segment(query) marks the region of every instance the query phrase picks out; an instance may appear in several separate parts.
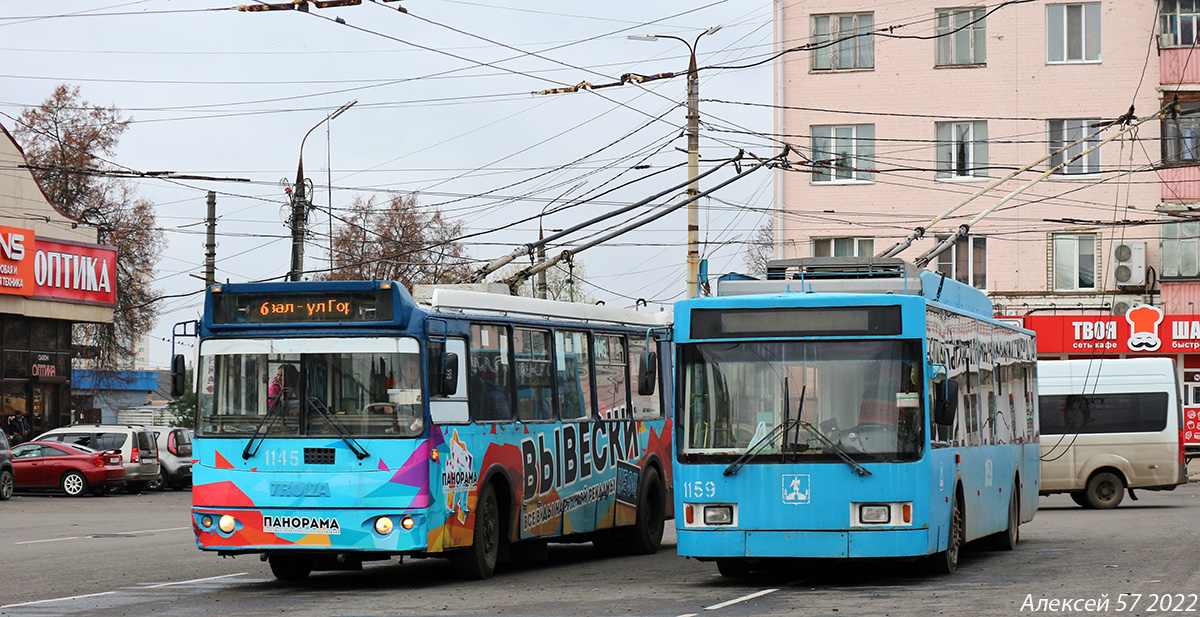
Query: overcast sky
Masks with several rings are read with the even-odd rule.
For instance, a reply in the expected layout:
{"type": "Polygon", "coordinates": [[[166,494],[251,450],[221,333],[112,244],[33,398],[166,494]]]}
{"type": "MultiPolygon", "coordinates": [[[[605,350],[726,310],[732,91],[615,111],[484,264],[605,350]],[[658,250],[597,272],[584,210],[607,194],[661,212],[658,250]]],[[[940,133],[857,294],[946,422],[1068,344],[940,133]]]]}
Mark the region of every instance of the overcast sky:
{"type": "MultiPolygon", "coordinates": [[[[686,72],[687,48],[677,40],[634,41],[627,35],[672,34],[691,40],[710,26],[723,27],[699,42],[698,65],[735,65],[762,60],[772,53],[771,4],[766,0],[556,2],[411,0],[323,10],[242,12],[220,2],[169,0],[0,0],[0,122],[11,129],[23,108],[41,103],[59,83],[77,84],[90,104],[119,107],[133,120],[112,162],[133,169],[249,179],[251,183],[140,180],[139,193],[154,202],[168,241],[154,281],[161,294],[181,294],[202,288],[203,240],[206,191],[218,191],[218,279],[236,282],[282,276],[289,269],[289,231],[282,223],[288,204],[279,180],[294,179],[302,135],[340,105],[356,99],[357,105],[307,138],[304,169],[316,186],[315,205],[342,209],[357,195],[385,199],[395,192],[417,192],[420,203],[462,220],[470,233],[495,228],[542,211],[548,202],[583,181],[567,199],[591,196],[610,187],[685,162],[685,79],[549,96],[531,92],[583,82],[610,83],[624,73],[686,72]]],[[[684,295],[686,223],[684,210],[578,257],[588,270],[585,291],[611,305],[632,306],[634,297],[667,303],[684,295]]],[[[773,155],[770,139],[746,133],[772,132],[771,109],[734,103],[771,103],[771,64],[753,68],[701,72],[702,157],[724,159],[743,146],[758,155],[773,155]]],[[[765,221],[772,195],[771,173],[759,171],[703,203],[702,233],[713,274],[741,268],[742,242],[765,221]]],[[[685,166],[636,182],[625,190],[545,218],[545,228],[562,228],[687,180],[685,166]]],[[[489,260],[537,237],[536,221],[467,241],[471,256],[489,260]]],[[[172,323],[199,317],[202,295],[165,300],[155,337],[169,340],[172,323]]],[[[305,266],[314,270],[327,261],[328,216],[315,212],[305,266]]],[[[151,360],[166,367],[170,344],[157,339],[151,360]]],[[[732,175],[723,169],[706,180],[708,187],[732,175]]]]}

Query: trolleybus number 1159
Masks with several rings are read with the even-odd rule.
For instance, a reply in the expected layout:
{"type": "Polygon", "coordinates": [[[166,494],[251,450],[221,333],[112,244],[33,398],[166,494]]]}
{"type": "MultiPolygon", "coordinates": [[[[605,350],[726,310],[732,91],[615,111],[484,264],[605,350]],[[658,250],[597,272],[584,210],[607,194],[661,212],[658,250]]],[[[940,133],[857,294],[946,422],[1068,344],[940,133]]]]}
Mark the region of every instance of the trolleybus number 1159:
{"type": "Polygon", "coordinates": [[[711,481],[696,481],[683,484],[685,498],[711,498],[715,496],[715,482],[711,481]]]}

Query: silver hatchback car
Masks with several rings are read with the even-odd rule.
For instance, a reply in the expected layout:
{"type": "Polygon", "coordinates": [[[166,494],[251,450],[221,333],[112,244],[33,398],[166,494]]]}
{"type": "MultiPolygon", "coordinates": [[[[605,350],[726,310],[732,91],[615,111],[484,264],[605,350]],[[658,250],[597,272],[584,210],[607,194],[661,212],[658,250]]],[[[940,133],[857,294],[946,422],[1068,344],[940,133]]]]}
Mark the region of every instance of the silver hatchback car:
{"type": "Polygon", "coordinates": [[[156,440],[151,430],[139,425],[76,424],[50,430],[36,438],[42,441],[57,441],[77,444],[99,450],[120,449],[126,472],[125,487],[130,492],[138,493],[145,489],[148,484],[159,476],[160,470],[156,440]]]}

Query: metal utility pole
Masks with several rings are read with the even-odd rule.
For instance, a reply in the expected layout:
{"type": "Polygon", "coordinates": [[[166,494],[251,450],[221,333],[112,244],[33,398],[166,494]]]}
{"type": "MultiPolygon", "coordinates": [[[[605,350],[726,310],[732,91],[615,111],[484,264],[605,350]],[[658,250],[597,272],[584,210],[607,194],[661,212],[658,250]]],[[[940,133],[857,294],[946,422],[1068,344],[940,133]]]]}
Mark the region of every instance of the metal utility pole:
{"type": "MultiPolygon", "coordinates": [[[[687,190],[688,198],[695,198],[699,195],[698,172],[699,153],[698,136],[699,129],[698,92],[699,87],[696,58],[696,47],[700,38],[717,31],[722,27],[718,25],[706,30],[697,36],[692,43],[682,38],[671,35],[631,35],[627,38],[635,40],[655,41],[661,38],[677,40],[685,44],[689,51],[689,64],[687,86],[687,138],[688,174],[692,181],[687,190]]],[[[688,204],[687,225],[688,248],[687,257],[687,297],[696,297],[699,292],[699,270],[700,260],[699,237],[699,210],[698,199],[694,199],[688,204]]]]}
{"type": "Polygon", "coordinates": [[[290,225],[292,232],[292,243],[291,266],[288,281],[300,281],[303,270],[304,248],[307,221],[311,203],[306,195],[306,182],[303,171],[303,147],[308,136],[317,128],[323,124],[337,117],[357,103],[356,99],[343,105],[308,130],[301,141],[298,169],[294,189],[291,196],[292,213],[290,219],[290,225]]]}
{"type": "Polygon", "coordinates": [[[215,239],[216,223],[216,195],[215,191],[209,191],[207,195],[207,216],[206,220],[207,224],[205,248],[205,283],[206,287],[215,284],[215,251],[216,243],[215,239]]]}

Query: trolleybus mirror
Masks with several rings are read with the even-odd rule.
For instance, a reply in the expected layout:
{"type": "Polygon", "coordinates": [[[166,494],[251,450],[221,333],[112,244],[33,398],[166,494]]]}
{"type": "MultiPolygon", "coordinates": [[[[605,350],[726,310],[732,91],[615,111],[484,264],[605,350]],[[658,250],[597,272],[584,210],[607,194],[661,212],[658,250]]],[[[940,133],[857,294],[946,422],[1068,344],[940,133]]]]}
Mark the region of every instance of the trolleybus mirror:
{"type": "Polygon", "coordinates": [[[456,394],[458,382],[458,356],[456,353],[448,352],[444,354],[443,365],[438,386],[438,393],[444,396],[450,396],[456,394]]]}
{"type": "Polygon", "coordinates": [[[642,396],[654,395],[656,385],[657,367],[657,353],[653,351],[649,351],[642,356],[639,368],[638,383],[638,394],[642,396]]]}
{"type": "Polygon", "coordinates": [[[185,377],[186,372],[185,359],[183,354],[177,354],[173,356],[171,366],[171,397],[177,397],[183,395],[185,390],[185,377]]]}
{"type": "Polygon", "coordinates": [[[957,411],[959,384],[955,379],[948,379],[943,383],[935,385],[936,392],[934,414],[934,423],[940,425],[952,425],[957,411]]]}

